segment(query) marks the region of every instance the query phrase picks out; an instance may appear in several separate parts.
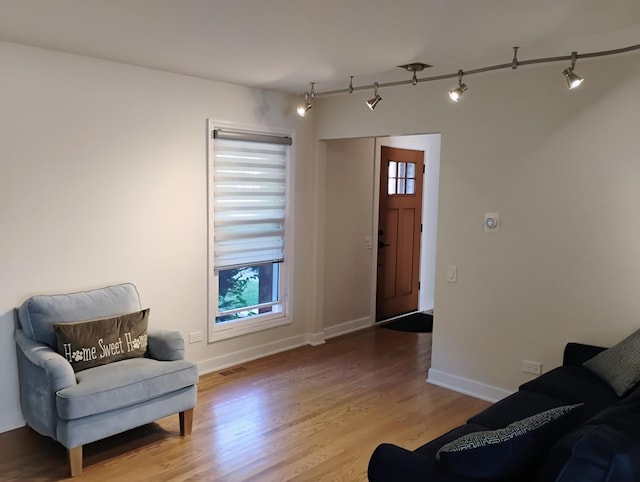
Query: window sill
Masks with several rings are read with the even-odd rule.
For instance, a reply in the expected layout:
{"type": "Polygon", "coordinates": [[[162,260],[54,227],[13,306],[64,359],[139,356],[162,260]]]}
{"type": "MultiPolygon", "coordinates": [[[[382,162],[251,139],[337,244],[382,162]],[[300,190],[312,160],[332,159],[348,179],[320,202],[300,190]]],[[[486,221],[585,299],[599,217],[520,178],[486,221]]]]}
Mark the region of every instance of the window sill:
{"type": "Polygon", "coordinates": [[[216,327],[214,322],[210,322],[209,327],[208,343],[215,342],[261,331],[285,325],[293,323],[289,316],[282,316],[282,317],[267,319],[257,320],[251,323],[239,323],[235,327],[234,325],[223,327],[216,327]]]}

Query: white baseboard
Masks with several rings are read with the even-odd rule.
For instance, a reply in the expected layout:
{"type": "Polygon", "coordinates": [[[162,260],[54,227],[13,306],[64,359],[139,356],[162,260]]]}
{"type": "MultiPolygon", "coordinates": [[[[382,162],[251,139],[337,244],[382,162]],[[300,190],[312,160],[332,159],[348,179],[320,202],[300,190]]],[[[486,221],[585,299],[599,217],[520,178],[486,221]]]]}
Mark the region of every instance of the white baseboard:
{"type": "Polygon", "coordinates": [[[477,381],[454,375],[431,368],[429,369],[427,381],[429,383],[480,399],[494,403],[510,395],[514,392],[497,387],[485,384],[477,381]]]}
{"type": "Polygon", "coordinates": [[[354,320],[337,325],[326,327],[324,331],[325,337],[327,339],[333,338],[342,335],[363,329],[367,328],[373,325],[372,318],[368,316],[358,319],[354,320]]]}
{"type": "Polygon", "coordinates": [[[325,328],[325,330],[318,333],[309,333],[246,349],[212,358],[198,362],[198,369],[200,374],[206,374],[244,363],[267,356],[299,347],[305,345],[318,346],[324,344],[326,339],[335,337],[355,331],[370,327],[372,323],[370,316],[325,328]]]}
{"type": "Polygon", "coordinates": [[[313,334],[308,334],[307,337],[307,341],[309,345],[313,346],[317,346],[321,345],[325,343],[326,337],[324,331],[321,331],[321,332],[313,334]]]}
{"type": "Polygon", "coordinates": [[[198,362],[198,370],[200,375],[209,373],[244,363],[305,345],[312,344],[307,335],[300,335],[245,349],[224,355],[219,356],[198,362]]]}
{"type": "Polygon", "coordinates": [[[15,412],[13,413],[0,415],[0,433],[6,432],[12,430],[25,426],[26,424],[21,412],[15,412]]]}

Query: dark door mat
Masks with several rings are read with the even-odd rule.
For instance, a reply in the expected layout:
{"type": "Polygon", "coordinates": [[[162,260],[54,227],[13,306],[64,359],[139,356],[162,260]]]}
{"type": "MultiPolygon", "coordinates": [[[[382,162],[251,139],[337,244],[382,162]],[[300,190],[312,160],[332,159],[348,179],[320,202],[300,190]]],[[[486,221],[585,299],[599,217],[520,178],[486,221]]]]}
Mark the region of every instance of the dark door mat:
{"type": "Polygon", "coordinates": [[[420,312],[416,313],[412,313],[381,325],[382,328],[385,328],[400,331],[411,332],[428,333],[432,332],[433,326],[433,315],[425,313],[420,312]]]}

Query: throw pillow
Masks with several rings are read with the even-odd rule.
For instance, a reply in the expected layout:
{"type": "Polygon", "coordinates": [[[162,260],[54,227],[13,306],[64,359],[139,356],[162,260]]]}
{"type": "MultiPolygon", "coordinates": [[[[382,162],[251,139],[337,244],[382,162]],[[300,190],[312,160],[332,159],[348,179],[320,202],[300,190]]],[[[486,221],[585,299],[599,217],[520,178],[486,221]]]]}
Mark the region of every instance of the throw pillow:
{"type": "Polygon", "coordinates": [[[498,430],[477,432],[465,435],[445,445],[438,450],[436,458],[443,468],[459,476],[485,480],[512,477],[524,472],[539,461],[549,447],[564,433],[576,426],[580,422],[583,403],[554,408],[512,423],[506,427],[498,430]]]}
{"type": "Polygon", "coordinates": [[[75,372],[127,358],[144,357],[147,350],[147,335],[149,308],[138,312],[108,318],[77,322],[57,323],[53,325],[56,336],[58,352],[69,361],[75,372]]]}
{"type": "Polygon", "coordinates": [[[616,345],[604,351],[587,361],[582,365],[600,378],[606,383],[620,396],[625,395],[640,379],[640,330],[638,330],[616,345]]]}

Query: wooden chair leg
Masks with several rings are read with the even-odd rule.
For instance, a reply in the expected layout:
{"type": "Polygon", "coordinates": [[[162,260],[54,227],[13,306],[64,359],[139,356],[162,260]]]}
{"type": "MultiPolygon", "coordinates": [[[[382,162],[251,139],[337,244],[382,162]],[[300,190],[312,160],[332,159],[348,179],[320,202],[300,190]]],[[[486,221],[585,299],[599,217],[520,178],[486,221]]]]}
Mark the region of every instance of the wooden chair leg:
{"type": "Polygon", "coordinates": [[[82,445],[76,447],[68,449],[68,456],[71,474],[71,477],[75,477],[81,475],[82,471],[83,456],[82,445]]]}
{"type": "Polygon", "coordinates": [[[192,431],[193,413],[193,409],[190,409],[179,413],[180,429],[181,436],[190,435],[192,431]]]}

